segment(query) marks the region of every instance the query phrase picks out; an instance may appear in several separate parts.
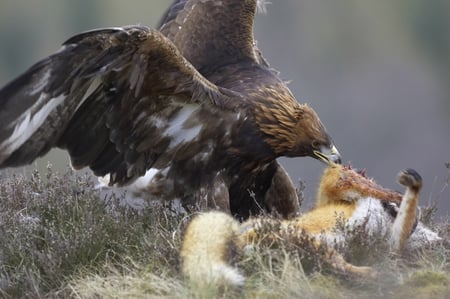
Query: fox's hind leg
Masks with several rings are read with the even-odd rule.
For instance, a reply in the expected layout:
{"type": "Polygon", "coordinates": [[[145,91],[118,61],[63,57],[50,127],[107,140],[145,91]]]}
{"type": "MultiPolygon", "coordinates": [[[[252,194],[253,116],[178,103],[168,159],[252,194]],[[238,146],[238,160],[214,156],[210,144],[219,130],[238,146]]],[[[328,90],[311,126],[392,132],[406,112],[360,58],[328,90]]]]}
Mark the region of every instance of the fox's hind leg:
{"type": "Polygon", "coordinates": [[[286,225],[286,222],[281,222],[274,219],[267,219],[255,218],[249,220],[241,226],[241,233],[239,237],[241,244],[259,244],[264,243],[270,246],[282,246],[287,242],[291,242],[302,247],[305,250],[309,250],[320,253],[320,258],[333,269],[340,273],[347,274],[355,277],[368,278],[372,278],[376,276],[376,272],[372,267],[360,266],[356,266],[346,261],[345,259],[334,247],[323,241],[314,234],[309,234],[303,228],[286,225]]]}
{"type": "Polygon", "coordinates": [[[401,252],[413,230],[416,220],[416,212],[418,204],[419,195],[422,185],[422,178],[414,169],[407,169],[399,172],[397,179],[400,184],[406,187],[406,190],[403,196],[398,213],[392,227],[390,242],[393,250],[397,252],[401,252]]]}
{"type": "MultiPolygon", "coordinates": [[[[357,266],[350,263],[346,261],[344,257],[333,247],[325,243],[324,260],[335,270],[340,273],[346,274],[350,275],[354,277],[365,278],[374,278],[377,274],[376,270],[371,267],[367,266],[357,266]]],[[[320,251],[322,244],[319,240],[315,240],[313,244],[317,251],[320,251]]]]}

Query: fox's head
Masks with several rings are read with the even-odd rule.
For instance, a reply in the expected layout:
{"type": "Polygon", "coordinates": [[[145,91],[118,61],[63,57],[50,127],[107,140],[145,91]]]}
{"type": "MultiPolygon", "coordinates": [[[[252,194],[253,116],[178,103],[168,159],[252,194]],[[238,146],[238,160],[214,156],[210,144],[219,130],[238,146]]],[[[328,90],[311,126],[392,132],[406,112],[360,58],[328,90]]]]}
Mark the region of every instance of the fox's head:
{"type": "Polygon", "coordinates": [[[402,194],[398,192],[386,189],[379,185],[372,179],[368,178],[365,174],[365,171],[357,171],[348,165],[342,165],[334,163],[329,163],[329,165],[325,170],[321,178],[317,194],[316,207],[328,204],[345,203],[354,203],[364,197],[371,197],[394,202],[401,202],[402,194]]]}

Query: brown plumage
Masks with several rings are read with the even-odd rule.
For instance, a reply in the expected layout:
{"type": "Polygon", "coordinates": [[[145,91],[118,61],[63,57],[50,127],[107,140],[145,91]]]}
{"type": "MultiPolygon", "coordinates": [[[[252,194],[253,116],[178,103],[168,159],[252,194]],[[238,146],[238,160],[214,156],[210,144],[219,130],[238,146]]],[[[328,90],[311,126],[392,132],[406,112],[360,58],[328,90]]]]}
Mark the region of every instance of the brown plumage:
{"type": "Polygon", "coordinates": [[[294,186],[275,158],[282,156],[316,156],[320,152],[329,159],[338,161],[340,157],[319,118],[309,106],[298,103],[285,84],[270,67],[255,44],[253,37],[253,20],[256,9],[256,1],[176,0],[168,10],[161,23],[159,30],[138,26],[99,29],[77,35],[65,42],[61,50],[39,62],[0,90],[0,168],[27,164],[56,146],[68,150],[74,168],[90,167],[97,176],[109,175],[111,185],[125,185],[146,174],[149,192],[163,199],[179,198],[184,203],[212,205],[231,210],[234,215],[244,218],[263,209],[278,212],[286,217],[298,211],[294,186]],[[270,198],[276,189],[283,200],[270,198]]]}

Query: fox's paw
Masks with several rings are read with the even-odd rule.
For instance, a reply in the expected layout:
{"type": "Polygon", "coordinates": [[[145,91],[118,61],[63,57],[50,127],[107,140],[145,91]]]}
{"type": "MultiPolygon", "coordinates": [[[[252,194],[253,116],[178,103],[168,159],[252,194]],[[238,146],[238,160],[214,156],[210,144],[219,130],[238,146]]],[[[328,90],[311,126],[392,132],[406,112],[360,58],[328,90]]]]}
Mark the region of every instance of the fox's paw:
{"type": "Polygon", "coordinates": [[[399,184],[403,185],[403,186],[412,188],[419,189],[422,187],[422,179],[421,177],[415,170],[411,169],[406,169],[399,172],[399,173],[397,177],[399,184]]]}

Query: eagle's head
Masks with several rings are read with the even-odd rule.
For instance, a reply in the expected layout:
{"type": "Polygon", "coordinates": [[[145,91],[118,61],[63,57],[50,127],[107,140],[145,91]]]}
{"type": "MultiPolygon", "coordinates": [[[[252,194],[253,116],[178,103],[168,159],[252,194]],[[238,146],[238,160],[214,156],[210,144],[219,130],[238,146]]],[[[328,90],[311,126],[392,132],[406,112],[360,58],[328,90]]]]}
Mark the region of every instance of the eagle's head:
{"type": "Polygon", "coordinates": [[[265,142],[269,144],[277,156],[298,157],[305,156],[309,156],[324,162],[341,163],[341,157],[331,138],[317,114],[313,109],[306,104],[302,104],[298,103],[287,88],[278,88],[267,90],[265,99],[268,99],[269,105],[260,105],[256,114],[256,121],[260,130],[264,135],[265,142]]]}

